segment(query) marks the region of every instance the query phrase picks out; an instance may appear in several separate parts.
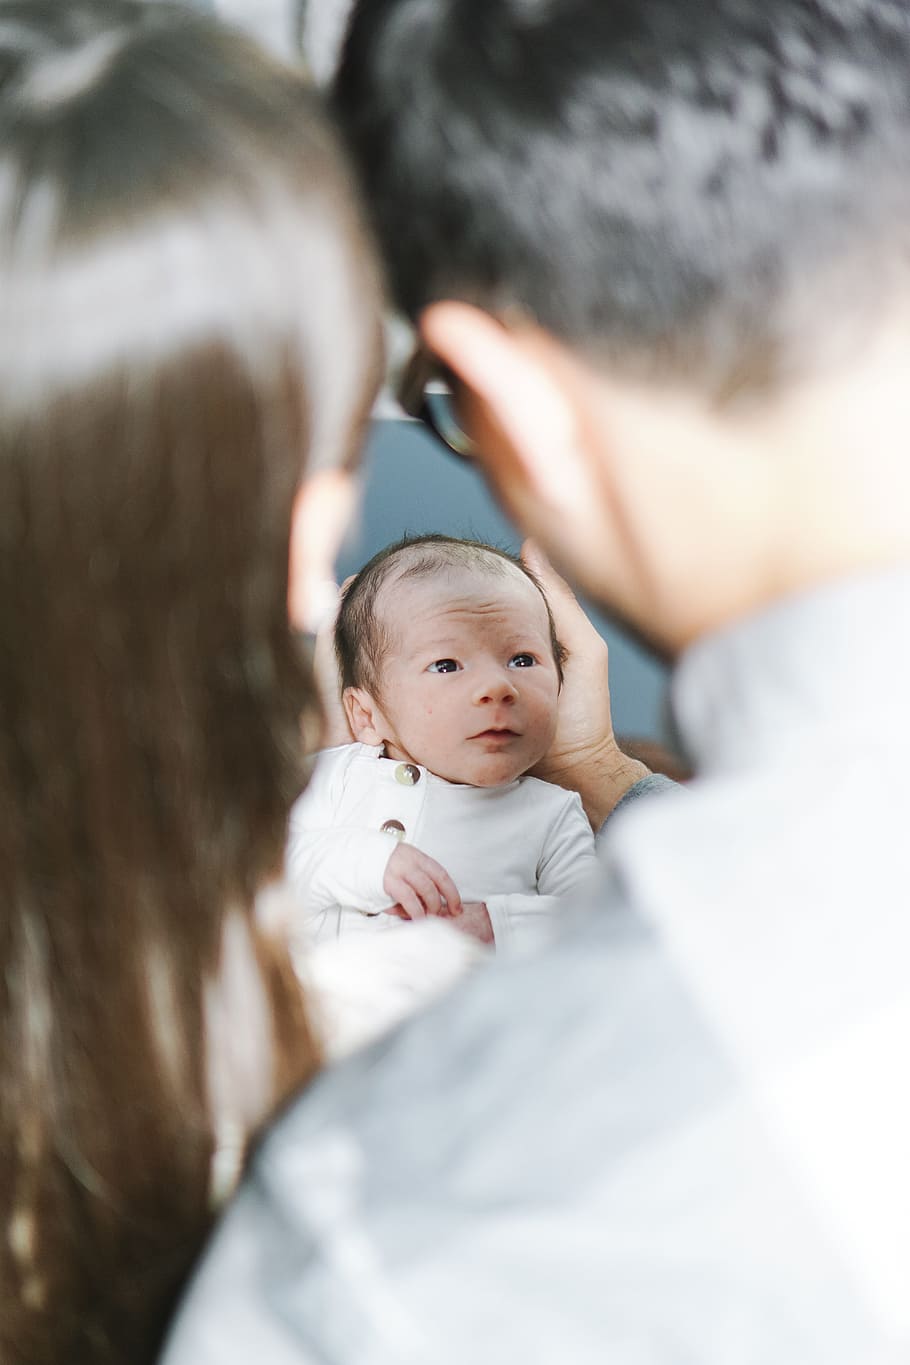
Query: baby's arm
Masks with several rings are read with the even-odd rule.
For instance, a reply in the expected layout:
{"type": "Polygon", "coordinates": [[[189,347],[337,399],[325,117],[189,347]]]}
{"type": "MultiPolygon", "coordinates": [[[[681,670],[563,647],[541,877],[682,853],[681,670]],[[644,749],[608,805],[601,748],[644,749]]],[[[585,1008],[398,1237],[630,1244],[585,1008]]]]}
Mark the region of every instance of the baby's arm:
{"type": "Polygon", "coordinates": [[[337,936],[333,920],[325,913],[339,905],[370,916],[385,911],[413,921],[426,915],[459,916],[462,904],[457,889],[446,871],[438,863],[410,845],[398,843],[392,835],[350,828],[307,830],[298,826],[292,829],[287,856],[288,877],[301,894],[303,913],[312,940],[337,936]]]}
{"type": "Polygon", "coordinates": [[[598,866],[593,833],[578,796],[573,794],[564,804],[548,833],[537,868],[537,894],[515,893],[489,896],[486,901],[497,945],[502,946],[511,941],[530,940],[542,935],[554,914],[559,912],[565,896],[591,879],[598,866]]]}
{"type": "Polygon", "coordinates": [[[376,914],[393,903],[383,886],[387,865],[398,846],[393,836],[382,832],[348,828],[308,828],[292,817],[287,854],[287,870],[289,881],[300,891],[304,915],[313,925],[326,910],[337,905],[354,907],[366,914],[376,914]]]}
{"type": "Polygon", "coordinates": [[[411,845],[399,843],[391,832],[338,825],[337,820],[343,796],[348,748],[344,746],[320,754],[308,788],[292,810],[286,859],[289,881],[300,890],[304,915],[311,938],[334,937],[336,930],[326,912],[340,905],[371,916],[387,910],[416,920],[426,914],[458,914],[461,907],[458,891],[447,872],[436,862],[411,845]]]}
{"type": "Polygon", "coordinates": [[[383,884],[387,863],[398,844],[393,835],[384,831],[345,826],[338,824],[351,750],[350,746],[342,746],[319,754],[309,784],[291,812],[286,859],[288,881],[299,890],[304,918],[312,937],[319,938],[321,926],[330,932],[325,913],[331,908],[340,905],[355,907],[365,913],[374,914],[389,906],[390,901],[383,884]]]}
{"type": "Polygon", "coordinates": [[[599,865],[593,832],[579,796],[575,793],[566,802],[549,831],[538,866],[537,889],[540,895],[561,897],[591,880],[599,865]]]}

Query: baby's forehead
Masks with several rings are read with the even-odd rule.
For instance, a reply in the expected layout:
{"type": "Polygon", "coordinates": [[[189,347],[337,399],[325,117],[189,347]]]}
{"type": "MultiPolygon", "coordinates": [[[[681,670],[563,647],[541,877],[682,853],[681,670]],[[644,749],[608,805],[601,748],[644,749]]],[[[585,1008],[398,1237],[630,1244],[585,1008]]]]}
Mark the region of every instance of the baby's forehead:
{"type": "Polygon", "coordinates": [[[404,556],[382,585],[376,605],[387,624],[410,621],[416,600],[431,599],[443,607],[450,601],[454,609],[463,597],[467,606],[480,596],[493,608],[498,602],[513,604],[517,593],[527,602],[529,613],[546,612],[544,599],[536,585],[520,567],[507,559],[479,552],[475,560],[453,562],[443,559],[428,566],[425,557],[414,556],[410,561],[404,556]],[[421,566],[414,572],[414,565],[421,566]]]}

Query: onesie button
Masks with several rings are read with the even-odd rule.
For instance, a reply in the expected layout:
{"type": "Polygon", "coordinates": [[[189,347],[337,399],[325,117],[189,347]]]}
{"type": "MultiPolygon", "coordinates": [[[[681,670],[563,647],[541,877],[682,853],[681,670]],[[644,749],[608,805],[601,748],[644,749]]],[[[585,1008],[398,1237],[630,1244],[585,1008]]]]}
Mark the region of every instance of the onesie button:
{"type": "Polygon", "coordinates": [[[395,819],[391,819],[384,822],[380,828],[382,832],[388,833],[393,835],[400,840],[404,838],[405,828],[401,822],[395,819]]]}
{"type": "Polygon", "coordinates": [[[394,773],[396,781],[402,785],[411,787],[416,785],[420,779],[420,770],[416,765],[408,763],[402,763],[397,766],[394,773]]]}

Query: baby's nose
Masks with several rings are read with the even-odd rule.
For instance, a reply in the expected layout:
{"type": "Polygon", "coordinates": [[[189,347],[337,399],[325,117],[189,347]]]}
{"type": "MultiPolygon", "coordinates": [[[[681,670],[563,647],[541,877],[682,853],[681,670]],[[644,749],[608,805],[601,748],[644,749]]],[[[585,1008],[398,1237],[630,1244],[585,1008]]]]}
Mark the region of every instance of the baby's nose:
{"type": "Polygon", "coordinates": [[[515,682],[510,672],[503,668],[491,668],[479,679],[475,693],[475,701],[481,704],[489,702],[500,703],[511,703],[516,699],[518,692],[515,682]]]}

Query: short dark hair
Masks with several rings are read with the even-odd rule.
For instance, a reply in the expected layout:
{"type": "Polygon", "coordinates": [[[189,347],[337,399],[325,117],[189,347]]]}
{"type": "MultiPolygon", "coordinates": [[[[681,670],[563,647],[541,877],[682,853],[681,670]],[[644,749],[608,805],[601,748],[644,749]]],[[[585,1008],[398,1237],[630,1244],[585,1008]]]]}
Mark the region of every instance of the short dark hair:
{"type": "Polygon", "coordinates": [[[413,318],[434,299],[459,298],[500,314],[517,310],[593,358],[648,378],[691,379],[719,397],[776,383],[810,363],[888,301],[896,271],[906,271],[910,233],[910,10],[889,0],[707,0],[688,5],[677,0],[359,0],[334,89],[335,105],[365,186],[398,303],[413,318]]]}
{"type": "Polygon", "coordinates": [[[490,574],[506,574],[515,567],[539,590],[546,609],[553,653],[560,685],[568,652],[558,638],[550,606],[540,581],[522,560],[507,550],[476,540],[453,538],[439,533],[405,537],[382,549],[366,563],[344,590],[335,629],[335,645],[342,689],[350,686],[363,687],[377,697],[381,696],[380,679],[383,663],[395,644],[378,608],[381,592],[393,577],[397,581],[433,576],[448,568],[467,568],[490,574]]]}

